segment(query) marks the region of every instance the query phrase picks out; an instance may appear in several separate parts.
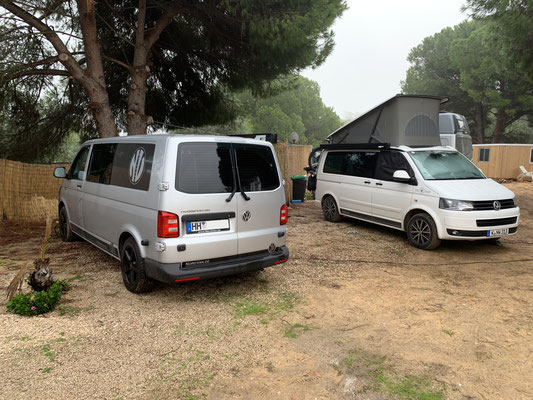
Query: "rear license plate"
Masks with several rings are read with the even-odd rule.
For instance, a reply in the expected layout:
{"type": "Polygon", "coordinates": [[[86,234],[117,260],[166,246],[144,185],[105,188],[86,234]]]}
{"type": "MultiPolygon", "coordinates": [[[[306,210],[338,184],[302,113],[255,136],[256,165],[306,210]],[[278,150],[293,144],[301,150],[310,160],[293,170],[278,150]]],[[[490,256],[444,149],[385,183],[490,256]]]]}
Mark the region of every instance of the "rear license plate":
{"type": "Polygon", "coordinates": [[[199,233],[213,232],[220,231],[229,230],[229,219],[225,219],[221,220],[196,221],[186,222],[186,230],[188,234],[199,233]]]}
{"type": "Polygon", "coordinates": [[[493,237],[507,235],[509,232],[509,228],[504,228],[500,229],[488,230],[488,235],[489,237],[493,237]]]}

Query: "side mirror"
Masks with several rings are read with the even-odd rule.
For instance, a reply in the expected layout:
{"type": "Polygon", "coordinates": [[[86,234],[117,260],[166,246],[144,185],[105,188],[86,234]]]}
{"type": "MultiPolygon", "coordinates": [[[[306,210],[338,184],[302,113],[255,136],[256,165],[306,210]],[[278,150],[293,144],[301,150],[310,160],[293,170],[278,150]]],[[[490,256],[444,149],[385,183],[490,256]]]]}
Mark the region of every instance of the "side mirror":
{"type": "Polygon", "coordinates": [[[403,170],[397,170],[393,173],[393,177],[394,181],[402,183],[410,183],[412,180],[407,171],[403,170]]]}
{"type": "Polygon", "coordinates": [[[64,167],[56,167],[53,173],[54,177],[59,178],[65,178],[66,176],[66,171],[64,167]]]}

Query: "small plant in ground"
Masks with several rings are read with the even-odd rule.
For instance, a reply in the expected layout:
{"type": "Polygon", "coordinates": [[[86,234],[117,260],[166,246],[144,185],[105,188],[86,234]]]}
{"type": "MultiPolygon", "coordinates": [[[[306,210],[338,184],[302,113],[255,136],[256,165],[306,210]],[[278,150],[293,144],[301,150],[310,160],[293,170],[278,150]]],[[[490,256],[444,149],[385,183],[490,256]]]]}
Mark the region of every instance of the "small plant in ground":
{"type": "Polygon", "coordinates": [[[287,329],[285,330],[284,335],[285,337],[290,338],[297,338],[299,334],[297,333],[300,332],[304,332],[310,330],[314,328],[307,326],[309,325],[304,325],[297,323],[291,326],[287,329]]]}
{"type": "Polygon", "coordinates": [[[13,297],[7,304],[7,311],[24,316],[32,316],[46,313],[54,310],[60,299],[63,289],[62,281],[56,281],[47,291],[41,291],[24,294],[19,294],[13,297]]]}
{"type": "Polygon", "coordinates": [[[455,333],[451,330],[443,329],[442,332],[450,336],[453,336],[454,334],[455,333]]]}
{"type": "Polygon", "coordinates": [[[269,306],[265,303],[249,300],[245,300],[235,304],[235,318],[242,318],[248,315],[261,315],[265,314],[269,310],[269,306]]]}

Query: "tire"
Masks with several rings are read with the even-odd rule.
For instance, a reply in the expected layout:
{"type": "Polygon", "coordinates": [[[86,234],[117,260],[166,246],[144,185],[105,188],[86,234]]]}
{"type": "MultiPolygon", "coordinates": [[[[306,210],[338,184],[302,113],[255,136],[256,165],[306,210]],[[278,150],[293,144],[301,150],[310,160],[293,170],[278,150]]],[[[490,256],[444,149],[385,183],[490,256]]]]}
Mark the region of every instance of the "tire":
{"type": "Polygon", "coordinates": [[[336,203],[334,198],[332,196],[328,196],[323,199],[322,204],[322,208],[324,217],[327,221],[332,222],[339,222],[342,218],[342,217],[339,213],[339,211],[336,203]]]}
{"type": "Polygon", "coordinates": [[[68,217],[67,212],[65,207],[62,207],[59,211],[59,223],[60,233],[62,241],[67,242],[71,242],[75,240],[76,239],[76,235],[72,232],[71,226],[68,217]]]}
{"type": "Polygon", "coordinates": [[[419,213],[411,217],[407,225],[407,236],[409,241],[412,246],[422,249],[427,250],[435,249],[440,245],[441,241],[438,237],[437,228],[432,218],[427,213],[419,213]]]}
{"type": "Polygon", "coordinates": [[[121,269],[123,281],[126,288],[133,293],[141,293],[149,291],[153,288],[154,281],[145,275],[144,264],[144,260],[141,256],[137,245],[134,239],[130,237],[124,243],[121,250],[121,269]]]}

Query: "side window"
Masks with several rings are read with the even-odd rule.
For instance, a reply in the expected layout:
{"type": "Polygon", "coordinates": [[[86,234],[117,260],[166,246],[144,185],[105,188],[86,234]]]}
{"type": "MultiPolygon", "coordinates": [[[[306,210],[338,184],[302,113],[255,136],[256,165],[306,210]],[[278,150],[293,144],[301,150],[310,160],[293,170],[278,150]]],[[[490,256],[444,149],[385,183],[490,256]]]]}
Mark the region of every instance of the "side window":
{"type": "Polygon", "coordinates": [[[237,161],[239,176],[243,191],[264,191],[276,189],[280,183],[274,158],[271,150],[268,146],[254,145],[245,145],[238,144],[234,145],[237,161]]]}
{"type": "Polygon", "coordinates": [[[149,189],[153,160],[155,148],[155,144],[141,143],[121,143],[116,145],[115,153],[112,167],[110,184],[117,186],[146,191],[149,189]]]}
{"type": "Polygon", "coordinates": [[[369,178],[373,178],[375,170],[377,158],[377,153],[367,152],[355,152],[346,154],[345,161],[344,174],[354,176],[369,178]]]}
{"type": "Polygon", "coordinates": [[[408,162],[402,153],[394,151],[385,151],[379,153],[378,158],[376,171],[375,178],[381,180],[390,181],[394,181],[393,175],[396,170],[404,170],[409,173],[410,176],[413,177],[414,173],[408,162]]]}
{"type": "Polygon", "coordinates": [[[231,147],[229,144],[217,143],[181,143],[178,148],[176,168],[177,168],[175,185],[176,189],[182,192],[194,194],[215,193],[227,193],[232,191],[233,185],[233,173],[231,155],[231,147]]]}
{"type": "Polygon", "coordinates": [[[93,148],[87,176],[87,181],[105,184],[110,184],[113,165],[113,161],[117,145],[118,144],[95,144],[93,148]]]}
{"type": "Polygon", "coordinates": [[[338,174],[342,174],[343,163],[346,153],[344,152],[331,152],[328,153],[324,164],[323,171],[325,173],[338,174]]]}
{"type": "Polygon", "coordinates": [[[531,148],[530,151],[530,158],[529,163],[532,164],[533,164],[533,148],[531,148]]]}
{"type": "Polygon", "coordinates": [[[377,153],[371,152],[333,152],[328,154],[324,165],[323,172],[328,173],[355,176],[362,177],[373,178],[377,159],[377,153]]]}
{"type": "Polygon", "coordinates": [[[79,151],[71,166],[67,175],[67,179],[72,179],[79,180],[80,178],[79,173],[85,171],[86,164],[89,151],[89,146],[85,146],[79,151]]]}
{"type": "Polygon", "coordinates": [[[489,162],[490,158],[490,148],[480,148],[479,151],[478,161],[481,162],[489,162]]]}

